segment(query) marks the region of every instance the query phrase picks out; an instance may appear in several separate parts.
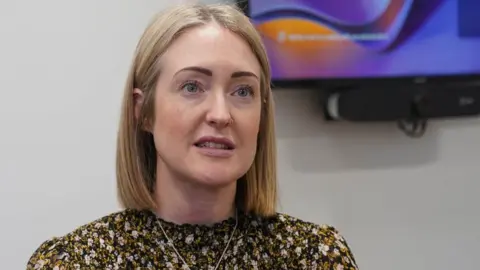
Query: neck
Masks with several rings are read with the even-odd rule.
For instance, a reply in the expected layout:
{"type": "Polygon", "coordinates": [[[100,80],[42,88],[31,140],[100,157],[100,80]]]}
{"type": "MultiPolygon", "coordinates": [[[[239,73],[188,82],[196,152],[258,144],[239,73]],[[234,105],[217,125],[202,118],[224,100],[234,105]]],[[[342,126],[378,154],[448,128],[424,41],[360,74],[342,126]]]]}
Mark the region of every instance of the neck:
{"type": "MultiPolygon", "coordinates": [[[[209,225],[223,221],[235,215],[235,202],[236,184],[235,182],[228,186],[220,187],[212,187],[206,186],[189,181],[177,179],[169,175],[164,173],[157,175],[155,191],[155,197],[157,205],[156,214],[161,218],[167,221],[177,224],[196,224],[209,225]]],[[[165,168],[162,168],[161,172],[166,172],[165,168]]]]}

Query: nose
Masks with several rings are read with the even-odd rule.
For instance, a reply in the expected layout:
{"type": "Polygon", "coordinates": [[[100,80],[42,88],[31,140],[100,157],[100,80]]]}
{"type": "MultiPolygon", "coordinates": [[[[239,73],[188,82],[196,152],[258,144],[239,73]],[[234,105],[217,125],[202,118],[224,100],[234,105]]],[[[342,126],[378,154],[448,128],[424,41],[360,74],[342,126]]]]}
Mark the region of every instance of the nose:
{"type": "Polygon", "coordinates": [[[212,96],[212,97],[206,117],[206,120],[209,125],[218,128],[223,128],[229,126],[232,122],[232,118],[229,105],[226,99],[224,94],[216,94],[212,96]]]}

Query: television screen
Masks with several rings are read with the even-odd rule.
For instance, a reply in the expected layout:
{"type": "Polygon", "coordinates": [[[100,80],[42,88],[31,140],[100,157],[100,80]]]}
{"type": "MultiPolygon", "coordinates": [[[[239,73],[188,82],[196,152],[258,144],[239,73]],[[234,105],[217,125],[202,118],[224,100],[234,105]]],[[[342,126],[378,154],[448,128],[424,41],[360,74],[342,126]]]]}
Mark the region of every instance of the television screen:
{"type": "Polygon", "coordinates": [[[320,79],[418,77],[464,75],[480,74],[480,0],[289,0],[249,0],[248,5],[248,14],[263,37],[271,62],[273,79],[281,81],[320,79]]]}

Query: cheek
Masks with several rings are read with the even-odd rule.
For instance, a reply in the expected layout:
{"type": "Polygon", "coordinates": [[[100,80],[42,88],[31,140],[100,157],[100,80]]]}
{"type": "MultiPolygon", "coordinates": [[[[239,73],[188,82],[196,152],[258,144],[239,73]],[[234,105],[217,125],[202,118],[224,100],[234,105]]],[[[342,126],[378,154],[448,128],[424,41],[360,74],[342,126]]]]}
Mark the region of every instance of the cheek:
{"type": "Polygon", "coordinates": [[[257,140],[260,126],[260,118],[259,114],[252,114],[251,117],[245,117],[238,126],[241,135],[241,139],[243,143],[246,146],[250,148],[256,149],[257,140]]]}
{"type": "Polygon", "coordinates": [[[157,145],[159,144],[165,147],[174,144],[179,141],[178,138],[183,138],[188,132],[188,127],[186,111],[179,106],[172,106],[171,104],[167,105],[158,101],[155,111],[155,118],[153,131],[155,139],[157,145]]]}

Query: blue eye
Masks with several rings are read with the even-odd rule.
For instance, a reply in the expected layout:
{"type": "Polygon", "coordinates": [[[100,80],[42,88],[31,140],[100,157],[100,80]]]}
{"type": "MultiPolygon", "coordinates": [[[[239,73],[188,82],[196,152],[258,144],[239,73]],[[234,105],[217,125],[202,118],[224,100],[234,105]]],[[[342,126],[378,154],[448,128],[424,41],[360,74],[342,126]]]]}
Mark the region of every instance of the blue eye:
{"type": "Polygon", "coordinates": [[[251,87],[247,86],[243,86],[241,87],[235,91],[235,95],[242,97],[246,97],[253,96],[253,89],[251,87]]]}
{"type": "Polygon", "coordinates": [[[198,82],[193,81],[189,81],[189,82],[184,83],[181,88],[184,92],[190,93],[190,94],[199,92],[200,89],[199,88],[198,82]]]}

